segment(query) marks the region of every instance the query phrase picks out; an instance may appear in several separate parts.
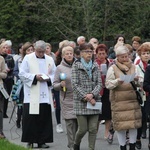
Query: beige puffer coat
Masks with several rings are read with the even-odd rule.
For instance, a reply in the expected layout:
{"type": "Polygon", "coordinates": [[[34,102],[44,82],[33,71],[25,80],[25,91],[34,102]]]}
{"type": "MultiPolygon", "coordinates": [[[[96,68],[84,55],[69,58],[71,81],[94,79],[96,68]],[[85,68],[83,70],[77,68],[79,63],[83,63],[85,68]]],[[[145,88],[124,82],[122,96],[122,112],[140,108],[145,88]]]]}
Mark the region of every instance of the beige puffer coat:
{"type": "MultiPolygon", "coordinates": [[[[112,117],[114,129],[117,131],[131,129],[133,129],[141,127],[141,116],[142,118],[141,112],[141,108],[136,99],[136,95],[131,84],[129,83],[118,84],[118,79],[116,78],[119,78],[121,74],[125,74],[119,69],[124,69],[121,63],[116,62],[119,67],[119,68],[115,65],[115,64],[110,67],[107,73],[106,82],[106,87],[111,90],[110,91],[111,108],[112,112],[112,117]]],[[[128,71],[127,70],[126,74],[131,74],[135,73],[135,66],[132,64],[131,64],[128,71]]]]}

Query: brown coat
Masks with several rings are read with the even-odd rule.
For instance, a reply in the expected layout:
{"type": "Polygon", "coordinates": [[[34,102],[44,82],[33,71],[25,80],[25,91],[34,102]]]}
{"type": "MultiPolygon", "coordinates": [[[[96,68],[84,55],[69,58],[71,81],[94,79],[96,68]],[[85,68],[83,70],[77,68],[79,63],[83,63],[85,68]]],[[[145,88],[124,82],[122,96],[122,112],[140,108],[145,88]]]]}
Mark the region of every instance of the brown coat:
{"type": "MultiPolygon", "coordinates": [[[[106,79],[106,87],[110,89],[110,99],[111,103],[112,117],[114,128],[117,131],[122,130],[133,129],[141,127],[141,108],[136,99],[136,95],[131,84],[129,83],[118,84],[118,79],[121,74],[123,74],[123,72],[115,65],[114,65],[109,68],[108,73],[106,79]],[[114,86],[109,86],[109,84],[111,84],[114,83],[114,86]]],[[[135,73],[135,67],[132,63],[129,69],[126,73],[127,74],[131,74],[135,73]]]]}
{"type": "Polygon", "coordinates": [[[55,90],[60,91],[60,97],[61,107],[61,111],[63,119],[75,119],[76,117],[76,116],[73,109],[73,91],[71,83],[71,75],[72,65],[67,64],[64,60],[63,58],[60,64],[61,65],[58,65],[56,70],[54,79],[53,86],[55,90]],[[65,79],[66,85],[66,90],[67,88],[66,94],[63,90],[61,86],[60,73],[65,73],[66,75],[66,81],[65,79]]]}

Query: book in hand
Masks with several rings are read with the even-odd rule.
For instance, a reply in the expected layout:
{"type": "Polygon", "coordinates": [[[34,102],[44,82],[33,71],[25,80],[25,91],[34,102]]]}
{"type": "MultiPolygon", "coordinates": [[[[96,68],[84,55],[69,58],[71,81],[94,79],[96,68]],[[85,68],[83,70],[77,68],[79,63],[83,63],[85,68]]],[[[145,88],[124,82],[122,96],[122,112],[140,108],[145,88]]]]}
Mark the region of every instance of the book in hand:
{"type": "Polygon", "coordinates": [[[41,74],[43,75],[41,76],[43,80],[48,80],[49,78],[50,77],[45,74],[41,74]]]}
{"type": "Polygon", "coordinates": [[[87,102],[87,109],[92,109],[101,110],[102,108],[102,103],[100,102],[96,102],[94,106],[89,102],[87,102]]]}

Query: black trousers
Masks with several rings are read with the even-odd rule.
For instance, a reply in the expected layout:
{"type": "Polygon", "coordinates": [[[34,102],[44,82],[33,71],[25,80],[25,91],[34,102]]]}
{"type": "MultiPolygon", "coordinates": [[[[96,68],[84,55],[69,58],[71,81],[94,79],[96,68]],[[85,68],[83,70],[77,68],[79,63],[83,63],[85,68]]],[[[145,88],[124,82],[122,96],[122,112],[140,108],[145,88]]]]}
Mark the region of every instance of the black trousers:
{"type": "Polygon", "coordinates": [[[20,123],[22,119],[23,107],[24,106],[19,106],[18,104],[17,111],[17,122],[16,120],[17,124],[21,124],[20,123]]]}
{"type": "Polygon", "coordinates": [[[142,132],[145,128],[146,131],[147,125],[147,120],[145,108],[145,103],[144,106],[141,107],[142,115],[142,127],[138,128],[137,131],[137,139],[140,140],[141,138],[142,132]]]}
{"type": "Polygon", "coordinates": [[[3,132],[3,112],[4,98],[3,96],[0,91],[0,133],[3,132]]]}
{"type": "MultiPolygon", "coordinates": [[[[8,78],[5,82],[4,80],[4,86],[9,96],[11,94],[13,83],[14,85],[14,81],[11,77],[9,80],[8,78]]],[[[6,99],[4,100],[4,104],[3,115],[5,116],[7,113],[8,103],[8,99],[6,99]]]]}
{"type": "Polygon", "coordinates": [[[40,104],[40,113],[36,115],[30,114],[29,113],[29,103],[25,103],[27,104],[23,104],[23,111],[22,128],[22,137],[21,141],[23,142],[36,143],[41,144],[45,143],[49,143],[53,142],[53,129],[52,122],[51,109],[51,105],[43,103],[44,104],[40,104]]]}

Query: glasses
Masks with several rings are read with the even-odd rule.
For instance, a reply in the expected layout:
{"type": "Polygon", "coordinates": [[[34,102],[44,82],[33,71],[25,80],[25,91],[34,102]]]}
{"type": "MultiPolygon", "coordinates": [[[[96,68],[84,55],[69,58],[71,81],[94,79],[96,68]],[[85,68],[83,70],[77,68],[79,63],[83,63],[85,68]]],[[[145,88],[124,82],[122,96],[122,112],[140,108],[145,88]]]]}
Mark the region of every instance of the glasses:
{"type": "Polygon", "coordinates": [[[82,52],[88,53],[92,54],[94,52],[91,50],[82,50],[82,52]]]}
{"type": "Polygon", "coordinates": [[[97,44],[97,42],[92,42],[95,44],[97,44]]]}

